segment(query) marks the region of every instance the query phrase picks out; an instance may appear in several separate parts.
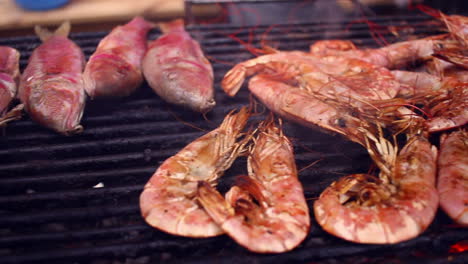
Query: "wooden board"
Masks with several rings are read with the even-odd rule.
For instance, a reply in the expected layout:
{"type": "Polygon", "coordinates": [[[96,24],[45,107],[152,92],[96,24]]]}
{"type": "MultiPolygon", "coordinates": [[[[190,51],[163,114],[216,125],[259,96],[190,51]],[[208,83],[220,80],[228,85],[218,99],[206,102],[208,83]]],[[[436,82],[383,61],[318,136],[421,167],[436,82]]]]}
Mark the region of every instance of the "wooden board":
{"type": "MultiPolygon", "coordinates": [[[[164,20],[184,16],[184,0],[72,0],[66,5],[60,8],[48,11],[28,11],[21,8],[16,4],[14,0],[0,0],[0,30],[7,30],[31,28],[35,25],[57,25],[62,23],[63,21],[68,20],[73,24],[88,24],[112,21],[125,21],[137,15],[141,15],[148,19],[157,20],[164,20]]],[[[204,12],[217,12],[212,9],[198,10],[204,12]]]]}

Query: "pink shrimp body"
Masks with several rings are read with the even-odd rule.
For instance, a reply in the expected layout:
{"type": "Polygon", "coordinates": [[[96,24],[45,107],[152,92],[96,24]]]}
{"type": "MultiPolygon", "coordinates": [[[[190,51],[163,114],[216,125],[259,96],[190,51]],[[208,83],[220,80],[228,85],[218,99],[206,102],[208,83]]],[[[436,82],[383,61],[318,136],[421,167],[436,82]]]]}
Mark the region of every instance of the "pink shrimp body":
{"type": "Polygon", "coordinates": [[[146,39],[147,33],[153,26],[141,17],[136,17],[125,25],[116,27],[104,38],[100,42],[96,50],[87,63],[83,75],[84,77],[85,89],[88,95],[93,98],[103,96],[127,96],[138,88],[143,81],[143,76],[141,68],[142,60],[147,48],[146,39]]]}
{"type": "Polygon", "coordinates": [[[77,45],[66,37],[70,28],[69,24],[64,24],[54,33],[47,32],[38,27],[36,30],[43,41],[43,43],[34,50],[29,59],[28,65],[21,76],[19,91],[19,96],[31,118],[43,125],[60,133],[67,134],[77,133],[83,131],[80,122],[84,108],[85,100],[85,94],[82,77],[82,73],[85,61],[83,53],[77,45]]]}
{"type": "Polygon", "coordinates": [[[400,85],[387,69],[367,63],[361,60],[350,58],[334,56],[319,57],[304,52],[294,51],[292,52],[280,52],[261,56],[235,65],[225,76],[222,81],[222,86],[225,92],[230,96],[234,96],[240,88],[244,80],[249,76],[259,73],[265,73],[272,76],[275,79],[314,93],[319,93],[323,95],[331,96],[337,99],[342,98],[342,100],[364,99],[369,100],[381,100],[393,98],[399,91],[400,85]]]}
{"type": "Polygon", "coordinates": [[[0,116],[7,111],[8,107],[13,99],[16,95],[17,91],[17,84],[19,76],[19,59],[20,55],[18,51],[10,47],[4,46],[0,46],[0,116]]]}
{"type": "MultiPolygon", "coordinates": [[[[358,135],[355,130],[361,123],[358,118],[353,117],[353,113],[366,113],[363,109],[369,109],[375,113],[378,108],[370,107],[374,101],[393,99],[400,91],[402,85],[394,79],[393,75],[387,69],[367,63],[358,59],[333,56],[319,57],[303,52],[282,52],[261,56],[235,65],[225,76],[222,81],[222,87],[228,95],[233,96],[237,93],[248,76],[255,75],[249,82],[249,90],[272,111],[286,118],[307,126],[317,126],[343,134],[350,138],[354,135],[358,135]]],[[[370,114],[374,120],[377,120],[374,115],[370,114]]]]}
{"type": "Polygon", "coordinates": [[[373,49],[356,49],[349,41],[341,40],[327,40],[316,42],[310,46],[310,53],[318,55],[332,55],[344,57],[360,59],[372,64],[390,69],[397,69],[418,61],[430,58],[434,52],[437,44],[443,41],[431,36],[431,38],[421,39],[401,42],[388,45],[384,47],[373,49]]]}
{"type": "Polygon", "coordinates": [[[150,44],[147,52],[143,60],[143,72],[146,79],[155,92],[165,100],[171,103],[188,107],[193,110],[201,112],[207,112],[213,108],[215,104],[214,97],[213,78],[213,70],[211,65],[204,55],[199,45],[184,29],[183,21],[179,19],[165,24],[161,24],[161,29],[164,34],[150,44]]]}
{"type": "Polygon", "coordinates": [[[212,187],[208,183],[200,182],[198,190],[199,200],[205,210],[224,231],[237,242],[251,251],[261,253],[280,253],[289,251],[298,246],[305,238],[308,233],[310,222],[308,207],[306,202],[301,184],[297,176],[292,144],[272,122],[261,131],[249,156],[248,161],[249,176],[241,178],[240,182],[226,193],[226,200],[212,187]]]}
{"type": "Polygon", "coordinates": [[[456,222],[464,226],[468,226],[468,133],[463,130],[456,131],[441,139],[440,152],[438,160],[438,180],[437,187],[439,194],[441,208],[456,222]]]}
{"type": "Polygon", "coordinates": [[[197,185],[200,180],[215,185],[217,180],[244,149],[244,145],[248,142],[249,137],[238,140],[242,135],[241,131],[244,127],[250,114],[246,109],[242,108],[238,113],[229,113],[219,127],[192,142],[176,154],[165,161],[156,171],[145,186],[140,198],[141,215],[149,225],[171,234],[192,237],[209,237],[222,234],[223,230],[216,224],[196,200],[197,185]]]}
{"type": "Polygon", "coordinates": [[[396,149],[383,141],[377,149],[389,153],[383,156],[384,164],[377,163],[382,171],[379,178],[363,174],[350,175],[339,180],[323,191],[319,198],[314,204],[315,218],[324,230],[343,239],[358,243],[389,244],[396,243],[416,237],[426,229],[432,221],[438,208],[438,197],[435,184],[437,149],[421,136],[414,136],[396,156],[396,149]]]}

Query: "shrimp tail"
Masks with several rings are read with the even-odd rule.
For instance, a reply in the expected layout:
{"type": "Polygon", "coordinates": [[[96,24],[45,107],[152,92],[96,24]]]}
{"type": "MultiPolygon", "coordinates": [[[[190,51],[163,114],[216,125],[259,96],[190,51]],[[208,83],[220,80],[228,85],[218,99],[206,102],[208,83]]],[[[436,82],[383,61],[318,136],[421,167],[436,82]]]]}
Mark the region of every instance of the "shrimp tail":
{"type": "Polygon", "coordinates": [[[265,200],[264,194],[263,196],[262,192],[262,187],[260,183],[254,179],[245,175],[242,175],[237,177],[236,182],[236,186],[250,194],[254,199],[260,202],[265,200]]]}
{"type": "Polygon", "coordinates": [[[7,113],[2,117],[0,119],[0,127],[11,121],[17,120],[21,118],[22,116],[22,112],[24,108],[24,104],[20,104],[18,105],[7,113]]]}
{"type": "Polygon", "coordinates": [[[234,208],[225,200],[223,196],[208,183],[205,181],[199,181],[198,183],[197,194],[198,200],[205,210],[210,216],[213,219],[218,223],[222,223],[235,214],[234,208]]]}
{"type": "Polygon", "coordinates": [[[55,31],[51,31],[38,25],[36,25],[34,29],[36,34],[41,40],[43,42],[47,41],[49,39],[54,36],[60,36],[67,37],[69,34],[71,29],[71,25],[69,21],[64,21],[55,31]]]}

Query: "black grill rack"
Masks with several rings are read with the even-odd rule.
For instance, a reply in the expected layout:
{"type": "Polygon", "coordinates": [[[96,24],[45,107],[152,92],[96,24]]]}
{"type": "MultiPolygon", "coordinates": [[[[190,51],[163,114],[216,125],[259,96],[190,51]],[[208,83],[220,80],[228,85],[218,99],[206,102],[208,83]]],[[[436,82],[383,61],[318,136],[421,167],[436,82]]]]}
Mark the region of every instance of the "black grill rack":
{"type": "MultiPolygon", "coordinates": [[[[0,140],[0,263],[156,263],[164,261],[170,263],[272,263],[306,262],[311,263],[447,263],[468,263],[468,253],[449,253],[450,245],[468,239],[468,230],[457,227],[441,211],[426,232],[412,240],[394,245],[362,245],[347,242],[325,233],[313,219],[310,234],[300,246],[290,253],[261,255],[248,252],[226,236],[204,239],[193,239],[173,236],[154,229],[145,224],[139,213],[138,197],[144,185],[161,162],[204,133],[186,123],[207,131],[215,128],[229,111],[249,103],[250,96],[245,85],[236,98],[230,98],[223,93],[219,85],[223,76],[233,64],[254,57],[232,35],[259,48],[262,41],[282,50],[306,50],[314,41],[326,38],[350,39],[360,46],[376,46],[366,24],[355,24],[343,22],[255,26],[253,29],[228,25],[200,25],[188,27],[189,32],[198,39],[214,67],[217,106],[206,117],[183,108],[167,104],[155,95],[145,82],[135,94],[126,98],[113,100],[88,100],[82,123],[85,129],[83,134],[70,137],[58,135],[37,125],[26,116],[21,120],[9,124],[0,140]]],[[[290,123],[285,121],[285,132],[294,142],[298,169],[304,168],[315,161],[320,161],[315,165],[299,172],[310,208],[322,190],[334,180],[346,174],[368,171],[371,163],[364,149],[336,135],[331,135],[290,123]]],[[[424,36],[440,33],[428,17],[419,15],[380,17],[372,21],[382,26],[405,26],[407,33],[414,36],[424,36]]],[[[0,45],[9,45],[21,51],[21,68],[24,69],[31,52],[40,42],[35,36],[0,39],[0,45]]],[[[74,33],[71,37],[89,57],[100,40],[108,32],[74,33]]],[[[237,174],[245,173],[245,159],[240,158],[220,181],[219,189],[226,190],[237,174]]],[[[400,40],[386,32],[381,32],[390,42],[400,40]]],[[[156,29],[150,33],[149,39],[155,39],[160,33],[156,29]]]]}

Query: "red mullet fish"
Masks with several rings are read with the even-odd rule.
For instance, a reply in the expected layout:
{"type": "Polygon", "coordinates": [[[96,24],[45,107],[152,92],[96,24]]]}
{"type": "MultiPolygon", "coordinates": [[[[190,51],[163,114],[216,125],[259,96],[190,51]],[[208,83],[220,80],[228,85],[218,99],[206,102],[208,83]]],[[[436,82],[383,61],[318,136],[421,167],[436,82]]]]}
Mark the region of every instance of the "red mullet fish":
{"type": "Polygon", "coordinates": [[[93,98],[103,96],[127,96],[138,88],[143,81],[143,77],[141,69],[141,63],[147,48],[147,41],[146,37],[148,32],[152,27],[152,24],[140,17],[136,17],[125,25],[116,27],[104,38],[100,42],[95,52],[89,59],[84,71],[84,77],[85,89],[88,95],[93,98]]]}
{"type": "Polygon", "coordinates": [[[20,53],[15,49],[10,47],[4,46],[0,46],[0,125],[1,125],[13,119],[17,119],[21,113],[20,109],[16,108],[7,114],[8,108],[15,97],[17,92],[17,85],[19,78],[19,61],[20,53]]]}
{"type": "Polygon", "coordinates": [[[19,96],[31,118],[41,124],[60,133],[68,135],[81,132],[83,128],[80,123],[85,103],[85,94],[82,75],[85,62],[84,55],[79,46],[67,38],[70,28],[70,24],[66,22],[59,27],[55,32],[50,32],[40,27],[36,26],[35,31],[43,43],[34,50],[29,59],[28,64],[21,77],[19,89],[19,96]]]}
{"type": "Polygon", "coordinates": [[[151,42],[147,52],[143,60],[143,72],[146,79],[155,92],[165,100],[171,103],[185,106],[196,111],[205,113],[212,109],[215,105],[213,83],[213,70],[211,64],[204,55],[198,43],[184,30],[184,20],[178,19],[168,23],[161,23],[160,27],[163,34],[157,39],[151,42]]]}

